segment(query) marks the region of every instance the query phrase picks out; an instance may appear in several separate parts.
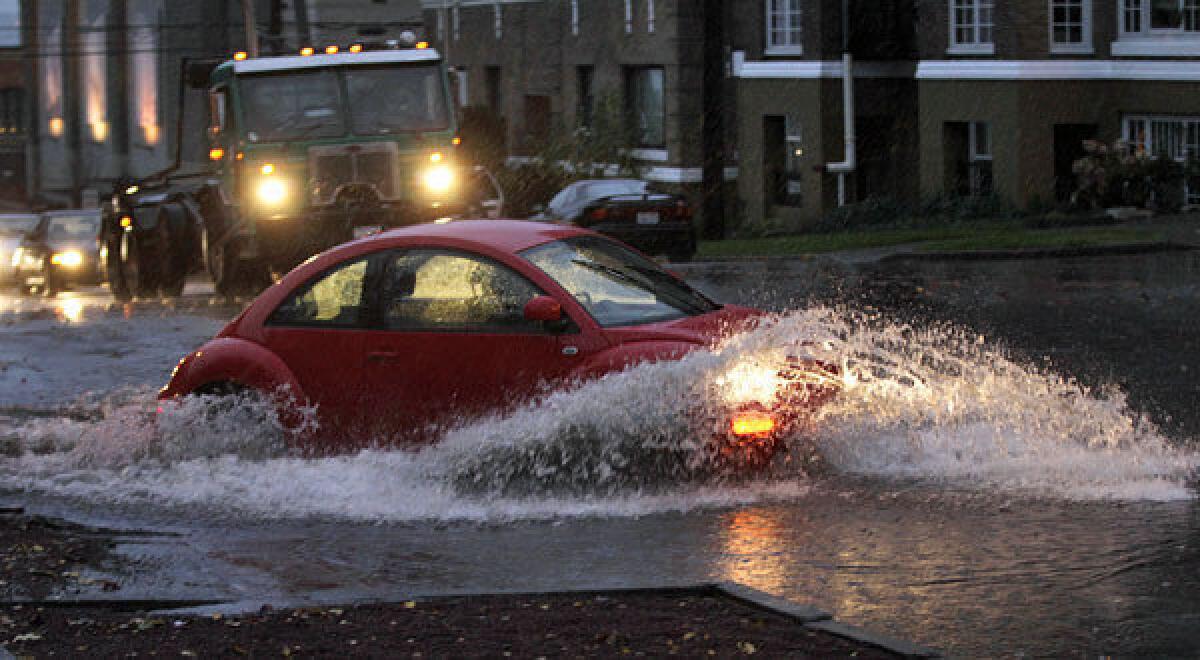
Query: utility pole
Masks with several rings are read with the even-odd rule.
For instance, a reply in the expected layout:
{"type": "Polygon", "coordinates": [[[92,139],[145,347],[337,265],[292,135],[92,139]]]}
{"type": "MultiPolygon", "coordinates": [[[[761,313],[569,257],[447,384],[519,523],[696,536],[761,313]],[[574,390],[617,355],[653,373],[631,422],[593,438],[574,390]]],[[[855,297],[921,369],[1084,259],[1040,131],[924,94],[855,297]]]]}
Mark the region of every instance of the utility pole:
{"type": "Polygon", "coordinates": [[[64,38],[61,45],[63,52],[64,81],[62,91],[65,135],[71,172],[71,204],[76,207],[81,206],[84,173],[80,95],[82,91],[80,70],[81,64],[82,41],[79,28],[81,15],[81,0],[68,0],[63,18],[64,22],[63,31],[64,38]]]}
{"type": "Polygon", "coordinates": [[[25,125],[25,196],[31,209],[39,199],[41,192],[41,137],[43,129],[40,119],[41,97],[41,77],[44,73],[40,64],[40,58],[36,57],[43,47],[40,30],[41,18],[34,0],[22,0],[20,7],[24,49],[26,53],[23,72],[27,90],[24,109],[25,125]]]}
{"type": "Polygon", "coordinates": [[[246,43],[246,51],[249,57],[255,58],[259,56],[259,45],[256,19],[255,0],[242,0],[242,9],[246,43]]]}
{"type": "Polygon", "coordinates": [[[725,201],[725,147],[724,124],[725,104],[728,100],[725,94],[725,82],[727,54],[725,35],[725,0],[703,0],[703,40],[702,53],[703,67],[702,108],[702,181],[703,237],[709,239],[724,239],[726,206],[725,201]]]}

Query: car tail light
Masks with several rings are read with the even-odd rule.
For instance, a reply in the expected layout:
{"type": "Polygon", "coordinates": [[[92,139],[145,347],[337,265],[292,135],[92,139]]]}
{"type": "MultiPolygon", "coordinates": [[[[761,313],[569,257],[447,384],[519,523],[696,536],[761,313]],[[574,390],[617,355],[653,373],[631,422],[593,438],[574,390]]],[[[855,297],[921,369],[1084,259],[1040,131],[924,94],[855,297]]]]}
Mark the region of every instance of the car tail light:
{"type": "Polygon", "coordinates": [[[588,217],[592,222],[597,222],[602,221],[608,218],[609,212],[607,208],[596,208],[589,212],[588,217]]]}
{"type": "Polygon", "coordinates": [[[675,213],[676,217],[682,220],[692,218],[692,211],[687,202],[680,200],[682,201],[677,202],[675,209],[675,213]]]}
{"type": "Polygon", "coordinates": [[[767,436],[776,430],[776,422],[773,416],[767,411],[755,409],[748,409],[737,412],[732,416],[730,426],[732,434],[740,438],[755,438],[767,436]]]}

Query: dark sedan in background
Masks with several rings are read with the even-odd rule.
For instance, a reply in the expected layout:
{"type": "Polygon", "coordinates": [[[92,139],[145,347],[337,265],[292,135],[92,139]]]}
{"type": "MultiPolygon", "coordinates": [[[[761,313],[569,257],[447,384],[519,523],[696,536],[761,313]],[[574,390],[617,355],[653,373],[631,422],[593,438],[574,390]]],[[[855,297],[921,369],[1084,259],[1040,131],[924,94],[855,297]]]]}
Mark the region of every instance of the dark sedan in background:
{"type": "Polygon", "coordinates": [[[53,295],[64,289],[80,285],[98,285],[102,280],[97,240],[100,223],[100,211],[82,210],[45,212],[34,229],[26,234],[12,259],[18,286],[25,292],[39,291],[45,295],[53,295]]]}
{"type": "Polygon", "coordinates": [[[665,254],[673,262],[689,262],[696,250],[696,240],[692,220],[692,208],[683,196],[654,190],[649,182],[635,179],[589,179],[574,182],[562,189],[534,219],[584,227],[612,236],[648,254],[665,254]]]}
{"type": "Polygon", "coordinates": [[[39,220],[39,216],[35,214],[0,214],[0,285],[10,285],[16,283],[16,268],[14,262],[14,255],[27,234],[35,228],[39,220]]]}

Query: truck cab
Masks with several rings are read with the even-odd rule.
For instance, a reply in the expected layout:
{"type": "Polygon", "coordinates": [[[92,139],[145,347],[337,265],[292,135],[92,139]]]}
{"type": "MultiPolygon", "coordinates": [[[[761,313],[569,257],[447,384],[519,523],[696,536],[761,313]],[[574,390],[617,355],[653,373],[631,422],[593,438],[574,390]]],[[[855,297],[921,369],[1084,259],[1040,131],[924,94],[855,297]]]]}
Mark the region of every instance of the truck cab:
{"type": "Polygon", "coordinates": [[[429,221],[458,211],[461,175],[456,159],[457,125],[446,65],[437,51],[419,42],[416,47],[375,50],[330,47],[318,54],[308,47],[296,55],[248,58],[243,52],[207,71],[209,170],[201,175],[171,175],[149,185],[124,185],[113,196],[110,225],[144,238],[134,250],[114,245],[114,255],[135,254],[154,263],[123,269],[140,281],[120,282],[123,273],[108,269],[114,292],[131,296],[156,287],[152,276],[174,293],[191,256],[209,272],[219,294],[252,294],[269,281],[269,274],[285,272],[314,254],[365,232],[429,221]]]}

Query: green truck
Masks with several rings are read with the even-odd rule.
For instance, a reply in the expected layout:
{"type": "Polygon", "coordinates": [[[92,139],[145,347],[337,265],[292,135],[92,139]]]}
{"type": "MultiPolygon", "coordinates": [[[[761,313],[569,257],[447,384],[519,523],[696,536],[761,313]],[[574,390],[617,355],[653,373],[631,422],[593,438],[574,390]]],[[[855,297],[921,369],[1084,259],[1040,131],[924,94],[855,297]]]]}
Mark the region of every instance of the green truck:
{"type": "MultiPolygon", "coordinates": [[[[178,155],[174,166],[140,181],[120,181],[104,206],[100,251],[113,295],[119,300],[159,295],[178,296],[190,271],[207,270],[219,295],[252,295],[279,275],[316,253],[364,232],[424,222],[462,211],[460,186],[465,176],[456,154],[459,140],[447,66],[436,51],[421,43],[410,48],[305,50],[299,55],[250,58],[241,52],[228,62],[185,62],[187,85],[208,89],[208,168],[182,168],[178,155]]],[[[176,145],[184,140],[181,118],[176,145]]]]}

